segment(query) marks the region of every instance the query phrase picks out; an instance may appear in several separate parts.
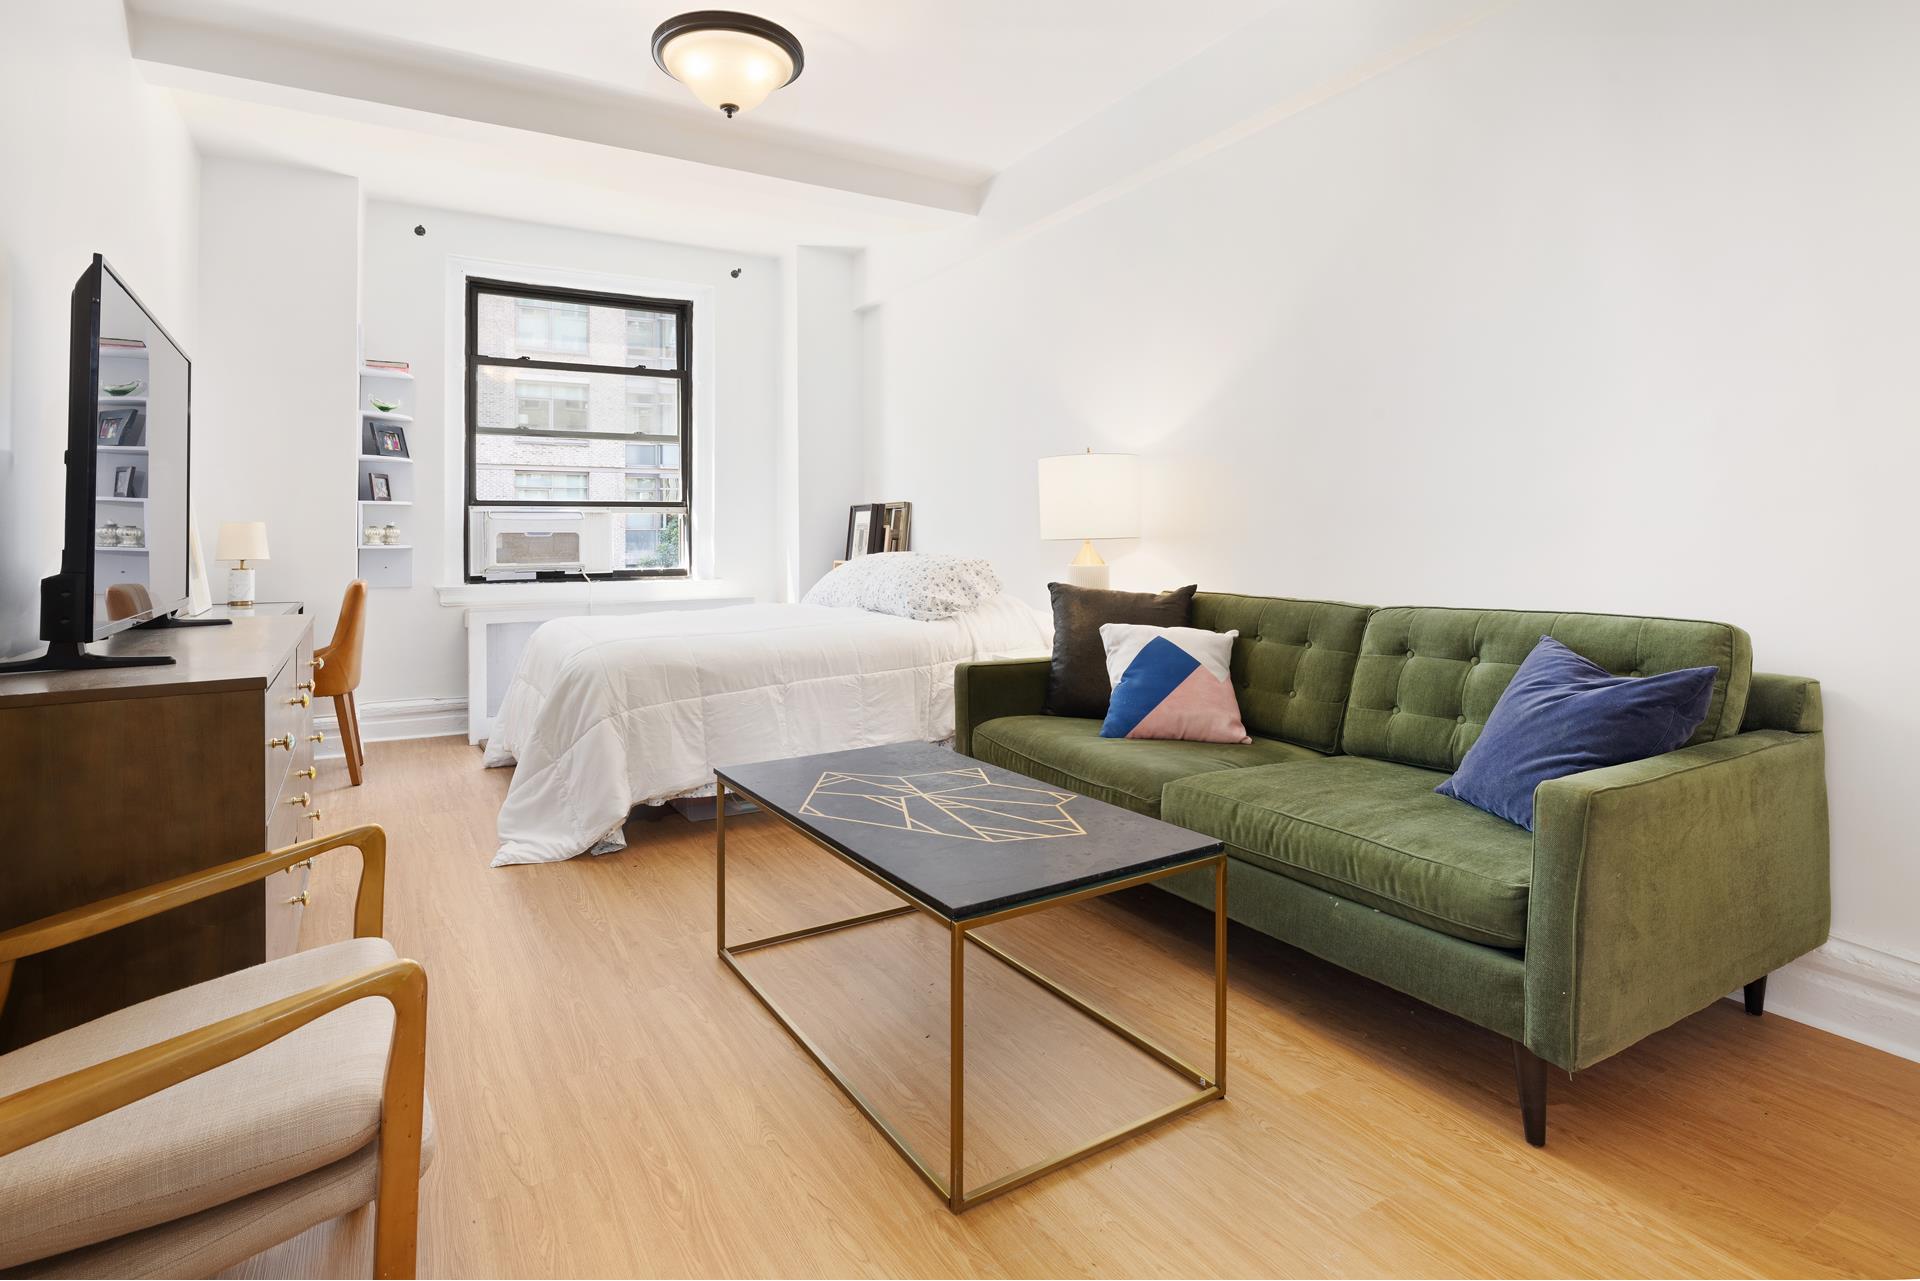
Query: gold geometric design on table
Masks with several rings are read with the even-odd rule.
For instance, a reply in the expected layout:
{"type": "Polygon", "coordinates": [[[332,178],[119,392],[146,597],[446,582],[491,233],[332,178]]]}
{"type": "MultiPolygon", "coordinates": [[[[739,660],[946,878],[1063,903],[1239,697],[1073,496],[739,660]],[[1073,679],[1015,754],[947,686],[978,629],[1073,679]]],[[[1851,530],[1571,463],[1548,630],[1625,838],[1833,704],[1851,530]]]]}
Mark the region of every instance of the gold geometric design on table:
{"type": "Polygon", "coordinates": [[[980,768],[965,768],[902,776],[823,772],[799,810],[802,815],[992,843],[1086,835],[1078,820],[1066,812],[1065,804],[1078,796],[1070,792],[995,783],[980,768]]]}

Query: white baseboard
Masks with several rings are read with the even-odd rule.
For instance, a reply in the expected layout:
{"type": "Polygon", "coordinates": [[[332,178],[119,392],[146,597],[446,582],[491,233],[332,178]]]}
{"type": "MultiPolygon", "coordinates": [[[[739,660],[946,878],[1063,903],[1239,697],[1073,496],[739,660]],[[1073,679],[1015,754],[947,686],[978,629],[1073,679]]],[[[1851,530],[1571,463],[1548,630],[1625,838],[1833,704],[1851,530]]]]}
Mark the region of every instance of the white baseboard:
{"type": "MultiPolygon", "coordinates": [[[[465,735],[467,728],[467,700],[458,698],[417,698],[374,703],[360,702],[357,707],[363,743],[413,739],[451,735],[465,735]]],[[[315,727],[327,736],[316,754],[321,759],[342,757],[337,718],[330,713],[314,717],[315,727]]],[[[332,706],[323,700],[322,706],[332,706]]]]}
{"type": "Polygon", "coordinates": [[[1772,973],[1767,984],[1766,1011],[1920,1062],[1920,963],[1882,950],[1835,938],[1815,951],[1772,973]]]}

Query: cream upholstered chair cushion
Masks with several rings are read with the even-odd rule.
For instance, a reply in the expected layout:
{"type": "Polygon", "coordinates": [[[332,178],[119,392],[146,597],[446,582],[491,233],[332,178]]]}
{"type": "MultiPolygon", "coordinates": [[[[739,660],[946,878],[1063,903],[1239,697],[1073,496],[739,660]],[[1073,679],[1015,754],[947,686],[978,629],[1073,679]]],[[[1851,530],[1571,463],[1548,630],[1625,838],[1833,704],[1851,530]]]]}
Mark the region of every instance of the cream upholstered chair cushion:
{"type": "MultiPolygon", "coordinates": [[[[370,998],[329,1014],[248,1055],[0,1159],[0,1268],[127,1236],[219,1207],[354,1158],[364,1162],[364,1195],[345,1208],[371,1200],[383,1086],[393,1025],[392,1005],[370,998]]],[[[299,953],[150,1000],[0,1056],[0,1096],[394,960],[396,954],[383,938],[358,938],[299,953]]]]}
{"type": "MultiPolygon", "coordinates": [[[[313,1226],[366,1206],[378,1192],[378,1142],[344,1159],[283,1184],[168,1223],[12,1269],[0,1269],[0,1276],[44,1278],[153,1278],[210,1276],[295,1237],[313,1226]]],[[[430,1165],[437,1141],[431,1105],[423,1107],[421,1170],[430,1165]]],[[[355,1246],[344,1246],[349,1258],[355,1246]]]]}

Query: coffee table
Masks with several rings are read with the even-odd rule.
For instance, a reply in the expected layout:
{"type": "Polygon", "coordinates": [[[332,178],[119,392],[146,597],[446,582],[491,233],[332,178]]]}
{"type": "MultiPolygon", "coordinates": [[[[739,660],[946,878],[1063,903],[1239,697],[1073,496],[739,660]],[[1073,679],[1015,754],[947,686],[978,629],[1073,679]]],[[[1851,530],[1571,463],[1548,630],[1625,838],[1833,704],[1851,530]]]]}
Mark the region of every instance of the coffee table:
{"type": "Polygon", "coordinates": [[[925,743],[906,743],[716,769],[717,954],[956,1214],[1226,1094],[1226,860],[1219,841],[925,743]],[[968,1191],[963,1176],[965,1091],[965,948],[971,943],[1186,1078],[1198,1090],[1145,1117],[968,1191]],[[950,932],[949,1153],[945,1178],[884,1118],[822,1050],[741,967],[743,954],[915,912],[928,914],[950,932]],[[1202,1071],[1088,1000],[1062,987],[976,933],[982,927],[1210,866],[1214,876],[1214,1060],[1211,1073],[1202,1071]],[[896,906],[735,944],[727,943],[725,805],[729,791],[751,800],[817,845],[905,901],[896,906]]]}

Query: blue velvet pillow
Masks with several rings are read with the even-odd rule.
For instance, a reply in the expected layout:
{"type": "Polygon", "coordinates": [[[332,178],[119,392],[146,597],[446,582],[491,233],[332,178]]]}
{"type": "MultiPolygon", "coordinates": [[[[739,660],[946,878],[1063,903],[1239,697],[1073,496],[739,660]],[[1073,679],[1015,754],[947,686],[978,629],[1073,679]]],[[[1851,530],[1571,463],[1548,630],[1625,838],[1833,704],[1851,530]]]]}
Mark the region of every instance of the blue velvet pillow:
{"type": "Polygon", "coordinates": [[[1643,677],[1617,677],[1550,637],[1543,636],[1517,670],[1455,774],[1435,790],[1532,830],[1535,786],[1549,779],[1666,753],[1683,745],[1705,718],[1718,668],[1710,666],[1684,669],[1643,677]]]}

